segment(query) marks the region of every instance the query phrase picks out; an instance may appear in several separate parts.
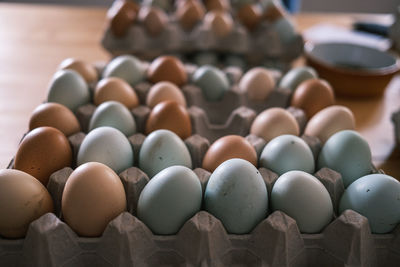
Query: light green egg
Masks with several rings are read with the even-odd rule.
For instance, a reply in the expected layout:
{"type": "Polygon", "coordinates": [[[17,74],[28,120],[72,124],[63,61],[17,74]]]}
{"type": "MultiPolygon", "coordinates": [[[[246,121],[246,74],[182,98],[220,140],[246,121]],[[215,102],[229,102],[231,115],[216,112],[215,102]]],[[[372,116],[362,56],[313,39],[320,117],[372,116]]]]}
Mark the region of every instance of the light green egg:
{"type": "Polygon", "coordinates": [[[299,84],[306,80],[315,78],[319,78],[317,73],[314,69],[310,67],[306,67],[302,66],[303,67],[297,67],[292,69],[283,76],[279,84],[280,89],[281,88],[285,88],[289,89],[293,91],[297,88],[299,84]]]}
{"type": "Polygon", "coordinates": [[[219,69],[212,66],[206,65],[197,69],[194,74],[192,78],[193,83],[201,89],[206,99],[210,101],[217,101],[222,99],[225,93],[229,88],[230,84],[228,79],[225,73],[219,69]]]}
{"type": "Polygon", "coordinates": [[[144,79],[144,72],[143,65],[141,61],[135,57],[130,55],[123,55],[115,58],[109,62],[103,72],[103,78],[110,77],[117,77],[122,79],[129,83],[132,87],[133,86],[140,82],[144,79]]]}
{"type": "Polygon", "coordinates": [[[283,44],[289,44],[294,41],[297,37],[297,33],[295,32],[295,28],[292,22],[286,17],[282,17],[278,19],[272,24],[272,28],[275,30],[283,44]]]}

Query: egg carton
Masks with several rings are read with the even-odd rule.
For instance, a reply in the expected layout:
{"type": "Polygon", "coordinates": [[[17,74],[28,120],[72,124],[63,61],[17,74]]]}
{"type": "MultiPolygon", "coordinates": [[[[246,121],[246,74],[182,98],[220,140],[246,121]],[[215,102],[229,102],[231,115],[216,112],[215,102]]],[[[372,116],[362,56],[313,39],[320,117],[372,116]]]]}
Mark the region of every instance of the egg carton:
{"type": "Polygon", "coordinates": [[[400,144],[400,110],[392,114],[392,120],[394,124],[394,128],[396,141],[399,146],[400,144]]]}

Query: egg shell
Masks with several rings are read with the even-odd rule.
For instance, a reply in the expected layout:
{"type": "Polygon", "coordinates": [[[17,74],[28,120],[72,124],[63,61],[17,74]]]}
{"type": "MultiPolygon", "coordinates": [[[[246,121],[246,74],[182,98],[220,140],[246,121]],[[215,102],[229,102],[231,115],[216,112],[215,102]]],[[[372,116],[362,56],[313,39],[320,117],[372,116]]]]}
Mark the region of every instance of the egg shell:
{"type": "Polygon", "coordinates": [[[105,164],[112,169],[118,174],[124,170],[132,166],[134,158],[132,148],[128,140],[124,134],[115,128],[103,126],[95,129],[88,133],[80,146],[77,157],[77,164],[78,166],[88,162],[97,162],[105,164]]]}
{"type": "Polygon", "coordinates": [[[267,143],[274,138],[280,135],[287,134],[295,135],[299,135],[300,130],[297,122],[294,116],[288,111],[282,108],[270,108],[265,110],[258,115],[253,122],[251,126],[250,133],[258,136],[264,139],[267,143]]]}
{"type": "Polygon", "coordinates": [[[61,131],[65,136],[69,136],[78,132],[81,130],[79,123],[73,112],[63,105],[56,103],[44,103],[35,108],[30,118],[29,125],[29,129],[30,131],[36,128],[44,126],[49,126],[57,129],[61,131]]]}
{"type": "Polygon", "coordinates": [[[78,235],[88,237],[96,237],[101,235],[110,221],[126,210],[126,199],[124,187],[119,177],[115,172],[105,165],[97,162],[90,162],[80,166],[71,173],[66,183],[62,197],[62,213],[65,221],[78,235]]]}
{"type": "Polygon", "coordinates": [[[294,25],[291,20],[287,17],[280,17],[275,20],[272,24],[273,29],[275,29],[276,35],[277,33],[282,43],[285,45],[289,44],[295,40],[297,36],[294,25]]]}
{"type": "Polygon", "coordinates": [[[202,189],[201,184],[196,174],[188,168],[183,166],[171,166],[161,171],[150,180],[146,185],[140,195],[137,208],[138,218],[144,222],[152,231],[154,234],[167,235],[176,234],[186,221],[196,214],[200,210],[202,201],[202,189]]]}
{"type": "Polygon", "coordinates": [[[282,2],[274,1],[260,1],[260,4],[263,5],[264,9],[263,18],[264,19],[269,22],[272,23],[282,18],[287,16],[287,12],[286,12],[284,7],[280,4],[282,2]]]}
{"type": "Polygon", "coordinates": [[[174,84],[170,82],[165,81],[163,82],[159,82],[153,85],[150,89],[147,94],[146,101],[146,105],[151,108],[152,108],[158,104],[158,103],[169,100],[174,101],[183,106],[186,107],[186,101],[184,96],[181,90],[174,84]]]}
{"type": "Polygon", "coordinates": [[[22,171],[9,169],[2,169],[0,173],[0,235],[7,238],[23,238],[26,234],[30,223],[46,213],[53,212],[53,202],[51,197],[46,188],[36,179],[32,176],[22,171]]]}
{"type": "Polygon", "coordinates": [[[203,158],[202,168],[212,172],[221,164],[225,161],[229,159],[236,158],[240,158],[248,161],[256,167],[257,167],[257,154],[254,148],[244,137],[237,135],[229,135],[220,138],[213,143],[209,148],[203,158]]]}
{"type": "Polygon", "coordinates": [[[216,10],[219,11],[228,10],[230,7],[229,1],[227,0],[205,0],[205,6],[208,11],[216,10]]]}
{"type": "Polygon", "coordinates": [[[220,11],[211,11],[206,14],[206,15],[203,20],[203,23],[207,29],[211,29],[211,30],[217,37],[221,38],[225,37],[231,33],[233,29],[234,23],[232,18],[230,14],[226,12],[220,11]]]}
{"type": "Polygon", "coordinates": [[[217,68],[212,66],[207,65],[201,67],[197,69],[192,78],[193,83],[201,89],[206,99],[210,101],[217,101],[222,99],[226,91],[229,90],[229,85],[230,87],[229,81],[224,72],[217,68]]]}
{"type": "Polygon", "coordinates": [[[372,233],[379,234],[390,233],[400,222],[400,182],[394,178],[383,174],[372,174],[361,177],[350,185],[346,190],[342,196],[339,207],[340,213],[348,209],[353,210],[366,217],[367,217],[372,233]]]}
{"type": "Polygon", "coordinates": [[[97,82],[98,78],[98,74],[96,69],[93,65],[78,59],[72,58],[68,58],[64,60],[63,60],[59,67],[59,69],[70,69],[75,71],[79,73],[85,80],[88,84],[92,83],[97,82]]]}
{"type": "Polygon", "coordinates": [[[185,4],[180,5],[177,10],[176,15],[178,21],[184,30],[188,31],[192,29],[198,22],[202,20],[205,14],[205,9],[201,3],[197,1],[184,1],[185,4]]]}
{"type": "Polygon", "coordinates": [[[186,84],[188,78],[186,71],[182,62],[177,58],[173,56],[160,56],[154,60],[150,65],[147,71],[147,76],[150,82],[155,83],[162,81],[168,81],[178,86],[182,86],[182,85],[186,84]]]}
{"type": "Polygon", "coordinates": [[[15,157],[14,166],[15,169],[23,171],[31,175],[40,181],[43,185],[47,185],[50,175],[54,172],[67,166],[71,166],[72,160],[72,151],[67,138],[62,132],[52,127],[39,127],[29,132],[24,138],[20,144],[15,157]]]}
{"type": "Polygon", "coordinates": [[[94,93],[94,97],[93,101],[95,105],[99,105],[104,102],[114,100],[112,101],[117,101],[123,104],[129,109],[133,109],[139,105],[139,100],[137,95],[133,88],[124,80],[116,77],[108,77],[110,78],[105,78],[99,81],[99,82],[96,86],[94,93]]]}
{"type": "Polygon", "coordinates": [[[255,67],[246,72],[241,79],[239,83],[239,89],[247,94],[248,98],[252,100],[258,100],[260,101],[265,100],[274,88],[275,86],[275,81],[271,73],[267,69],[259,67],[255,67]]]}
{"type": "Polygon", "coordinates": [[[61,104],[65,106],[74,111],[80,106],[84,105],[90,101],[90,94],[88,86],[86,82],[79,73],[73,70],[60,70],[55,73],[51,81],[48,89],[47,100],[49,102],[53,102],[61,104]]]}
{"type": "Polygon", "coordinates": [[[185,107],[181,105],[174,101],[163,101],[155,106],[150,113],[147,120],[146,125],[146,135],[156,130],[161,129],[166,129],[171,131],[178,135],[181,139],[185,139],[192,135],[192,129],[190,116],[188,112],[185,107]]]}
{"type": "Polygon", "coordinates": [[[359,178],[370,173],[372,171],[371,152],[368,144],[360,134],[351,130],[345,130],[336,133],[329,138],[323,146],[318,157],[318,168],[328,167],[340,173],[342,176],[344,186],[347,187],[353,182],[359,178]]]}
{"type": "Polygon", "coordinates": [[[322,231],[325,226],[329,224],[333,217],[333,207],[331,199],[328,192],[322,183],[317,178],[312,175],[302,171],[290,171],[280,176],[273,186],[271,194],[271,206],[274,211],[279,210],[296,220],[297,226],[302,233],[318,233],[322,231]]]}
{"type": "Polygon", "coordinates": [[[135,2],[131,1],[114,1],[111,7],[107,13],[107,17],[110,22],[110,27],[111,31],[117,38],[125,36],[128,31],[129,27],[135,22],[139,8],[139,7],[135,2]]]}
{"type": "Polygon", "coordinates": [[[122,104],[118,102],[114,101],[107,101],[98,106],[92,116],[90,120],[89,127],[89,131],[102,126],[107,126],[115,128],[121,131],[125,136],[129,136],[133,135],[136,131],[136,124],[134,119],[130,111],[122,104]]]}
{"type": "Polygon", "coordinates": [[[241,159],[231,159],[222,163],[211,175],[207,184],[204,195],[204,202],[205,210],[209,212],[221,221],[228,233],[235,234],[247,234],[259,223],[266,217],[268,208],[268,194],[266,186],[260,173],[252,164],[245,160],[241,159]]]}
{"type": "Polygon", "coordinates": [[[156,130],[147,136],[142,145],[139,152],[139,168],[145,172],[150,178],[152,177],[165,168],[175,165],[181,165],[192,169],[192,160],[188,149],[182,140],[174,133],[168,130],[156,130]]]}
{"type": "Polygon", "coordinates": [[[131,55],[122,55],[113,59],[108,63],[103,72],[103,78],[111,77],[115,77],[120,78],[124,80],[133,86],[140,82],[144,79],[144,72],[143,65],[141,61],[135,57],[131,55]]]}
{"type": "Polygon", "coordinates": [[[168,22],[168,18],[164,11],[161,9],[157,7],[153,6],[149,7],[142,7],[139,12],[138,15],[138,20],[142,23],[149,34],[154,37],[162,33],[162,32],[165,28],[168,22]]]}
{"type": "Polygon", "coordinates": [[[309,136],[313,136],[317,137],[324,144],[331,136],[337,132],[344,130],[355,130],[355,119],[353,114],[351,110],[344,106],[334,105],[325,108],[321,110],[312,117],[308,122],[306,126],[304,134],[309,136]]]}
{"type": "Polygon", "coordinates": [[[262,13],[260,6],[253,4],[243,4],[238,10],[236,16],[237,14],[237,17],[243,25],[247,27],[250,31],[253,31],[258,26],[261,21],[262,13]]]}
{"type": "Polygon", "coordinates": [[[312,152],[310,148],[305,141],[298,137],[293,135],[281,135],[271,140],[264,148],[261,154],[260,159],[260,166],[267,168],[280,175],[284,174],[286,172],[294,170],[298,170],[303,171],[309,173],[313,173],[315,169],[315,161],[312,152]]]}
{"type": "Polygon", "coordinates": [[[318,78],[318,74],[317,73],[313,68],[304,66],[300,66],[302,67],[297,67],[293,68],[286,73],[282,78],[279,83],[279,87],[284,88],[291,89],[289,90],[294,91],[302,82],[307,80],[309,79],[318,78]]]}

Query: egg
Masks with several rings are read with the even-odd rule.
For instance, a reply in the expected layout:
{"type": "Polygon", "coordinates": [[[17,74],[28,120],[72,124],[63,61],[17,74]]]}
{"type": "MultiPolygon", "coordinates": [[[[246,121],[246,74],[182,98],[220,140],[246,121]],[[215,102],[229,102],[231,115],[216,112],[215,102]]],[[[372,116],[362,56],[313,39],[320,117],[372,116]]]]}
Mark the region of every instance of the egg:
{"type": "Polygon", "coordinates": [[[240,158],[248,161],[256,167],[257,167],[257,154],[254,148],[244,137],[237,135],[227,135],[216,140],[209,148],[204,156],[202,164],[202,168],[212,172],[217,168],[220,164],[229,159],[236,158],[240,158]]]}
{"type": "Polygon", "coordinates": [[[124,134],[115,128],[103,126],[93,130],[86,135],[80,146],[77,157],[77,164],[78,166],[88,162],[97,162],[105,164],[118,174],[133,165],[133,150],[128,140],[124,134]]]}
{"type": "Polygon", "coordinates": [[[199,22],[202,20],[205,14],[205,10],[203,6],[200,2],[196,1],[184,1],[185,4],[180,5],[177,10],[176,15],[178,21],[184,30],[189,31],[199,22]]]}
{"type": "Polygon", "coordinates": [[[307,80],[310,79],[318,78],[318,74],[317,73],[313,68],[305,66],[300,66],[302,67],[297,67],[293,68],[284,75],[280,81],[279,86],[281,88],[285,88],[289,89],[293,92],[298,86],[298,85],[307,80]]]}
{"type": "Polygon", "coordinates": [[[209,11],[213,10],[217,10],[221,11],[223,10],[227,10],[230,8],[229,1],[225,0],[207,0],[203,1],[205,2],[206,9],[209,11]]]}
{"type": "Polygon", "coordinates": [[[156,83],[162,81],[168,81],[178,86],[182,86],[182,85],[186,84],[188,78],[186,71],[182,62],[177,58],[173,56],[160,56],[154,60],[150,65],[147,72],[147,77],[152,83],[156,83]]]}
{"type": "Polygon", "coordinates": [[[6,238],[22,238],[26,235],[30,223],[37,219],[46,213],[53,212],[53,202],[51,197],[46,188],[36,179],[32,176],[22,171],[9,169],[2,169],[0,173],[0,235],[6,238]]]}
{"type": "Polygon", "coordinates": [[[183,141],[174,133],[168,130],[156,130],[147,136],[142,145],[139,152],[139,168],[145,172],[150,178],[152,177],[165,168],[175,165],[185,166],[192,169],[192,160],[188,149],[183,141]]]}
{"type": "Polygon", "coordinates": [[[291,100],[291,106],[303,109],[306,114],[308,118],[312,118],[312,116],[322,109],[334,104],[335,100],[333,90],[329,83],[324,80],[318,79],[308,79],[300,84],[295,90],[291,100]]]}
{"type": "Polygon", "coordinates": [[[261,21],[262,13],[261,7],[255,4],[244,4],[238,9],[237,13],[237,17],[241,23],[245,26],[251,31],[253,31],[258,26],[261,21]]]}
{"type": "Polygon", "coordinates": [[[169,11],[173,6],[173,1],[169,0],[144,0],[140,2],[142,2],[142,6],[150,6],[157,7],[165,11],[169,11]]]}
{"type": "Polygon", "coordinates": [[[49,178],[52,173],[65,167],[71,166],[72,160],[72,151],[67,138],[62,132],[52,127],[39,127],[29,132],[24,138],[20,144],[15,157],[14,168],[18,170],[23,171],[31,175],[40,181],[43,185],[47,185],[49,178]]]}
{"type": "Polygon", "coordinates": [[[115,58],[108,63],[103,72],[103,78],[112,77],[116,77],[124,80],[132,86],[134,86],[143,80],[145,76],[144,73],[144,69],[143,65],[141,61],[135,57],[131,55],[122,55],[115,58]]]}
{"type": "Polygon", "coordinates": [[[318,157],[318,168],[327,167],[340,173],[341,174],[344,186],[347,187],[353,182],[359,178],[370,173],[372,171],[371,152],[367,141],[357,132],[350,130],[345,130],[336,133],[329,138],[323,146],[318,157]]]}
{"type": "Polygon", "coordinates": [[[278,20],[283,17],[287,16],[287,12],[285,10],[280,1],[271,1],[267,0],[265,1],[260,1],[260,4],[263,6],[264,10],[263,18],[267,21],[271,23],[278,20]]]}
{"type": "Polygon", "coordinates": [[[211,11],[206,14],[206,15],[203,20],[203,23],[206,28],[211,30],[214,34],[216,36],[220,38],[223,38],[227,36],[232,32],[234,24],[233,20],[230,14],[226,12],[222,11],[211,11]]]}
{"type": "Polygon", "coordinates": [[[346,107],[337,105],[333,105],[325,108],[321,110],[312,117],[308,122],[305,129],[305,135],[318,137],[319,140],[324,144],[329,138],[331,136],[337,132],[344,130],[355,130],[355,119],[353,114],[351,110],[346,107]]]}
{"type": "Polygon", "coordinates": [[[278,35],[283,45],[287,45],[291,43],[297,38],[297,34],[296,33],[295,28],[292,22],[289,18],[284,16],[284,17],[277,18],[272,24],[272,29],[274,29],[276,34],[278,35]]]}
{"type": "Polygon", "coordinates": [[[271,194],[271,204],[273,211],[278,210],[282,211],[295,220],[300,231],[300,232],[312,234],[321,232],[325,226],[329,224],[333,217],[333,207],[331,199],[328,192],[322,183],[317,178],[312,175],[302,171],[290,171],[280,176],[273,186],[271,194]]]}
{"type": "Polygon", "coordinates": [[[149,7],[142,7],[139,12],[138,15],[138,19],[144,26],[147,31],[151,36],[155,36],[160,35],[165,28],[168,22],[168,17],[163,10],[157,7],[153,6],[149,7]]]}
{"type": "Polygon", "coordinates": [[[208,101],[217,101],[222,99],[226,91],[229,90],[230,85],[227,77],[224,72],[217,68],[209,65],[205,65],[197,69],[193,75],[192,79],[193,83],[197,86],[202,90],[203,94],[208,101]]]}
{"type": "Polygon", "coordinates": [[[384,174],[370,174],[360,178],[351,184],[344,193],[341,198],[339,208],[340,213],[348,209],[353,210],[367,218],[372,232],[376,234],[383,234],[388,233],[395,229],[400,222],[400,182],[394,178],[384,174]]]}
{"type": "Polygon", "coordinates": [[[172,166],[162,170],[151,179],[144,188],[139,197],[137,210],[138,218],[148,226],[154,234],[163,235],[169,235],[176,234],[184,224],[188,220],[200,210],[202,201],[202,189],[200,181],[195,173],[187,167],[181,166],[172,166]]]}
{"type": "Polygon", "coordinates": [[[124,105],[129,109],[133,109],[139,105],[139,100],[137,95],[133,88],[124,80],[116,77],[108,77],[110,78],[105,78],[99,81],[95,88],[93,101],[95,105],[99,105],[107,101],[111,101],[111,100],[120,102],[124,105]]]}
{"type": "Polygon", "coordinates": [[[77,72],[84,78],[87,83],[92,83],[97,82],[98,78],[98,74],[96,69],[93,65],[78,59],[72,58],[68,58],[64,60],[63,60],[59,67],[59,69],[69,69],[73,70],[77,72]]]}
{"type": "Polygon", "coordinates": [[[171,100],[169,101],[174,101],[183,106],[186,107],[186,101],[184,96],[181,90],[174,84],[170,82],[165,81],[163,82],[159,82],[153,85],[148,92],[146,99],[146,105],[151,108],[152,108],[161,102],[171,100]]]}
{"type": "Polygon", "coordinates": [[[49,126],[57,129],[62,132],[65,136],[69,136],[76,133],[80,131],[80,125],[78,121],[73,112],[63,105],[56,103],[45,103],[38,106],[33,112],[30,118],[29,125],[29,129],[30,131],[36,128],[44,126],[49,126]]]}
{"type": "Polygon", "coordinates": [[[73,70],[58,70],[54,75],[51,81],[48,89],[47,98],[47,102],[53,102],[61,104],[65,106],[74,111],[80,106],[84,105],[90,101],[90,94],[88,86],[86,82],[79,73],[73,70]]]}
{"type": "Polygon", "coordinates": [[[299,126],[294,116],[288,111],[282,108],[270,108],[265,110],[258,115],[253,122],[251,126],[250,133],[258,136],[264,139],[267,143],[274,138],[280,135],[287,134],[295,135],[299,135],[299,126]]]}
{"type": "Polygon", "coordinates": [[[136,131],[136,124],[134,119],[130,111],[122,104],[118,102],[114,101],[107,101],[98,106],[94,112],[90,120],[89,125],[89,131],[102,126],[107,126],[115,128],[122,132],[125,136],[129,136],[133,135],[136,131]]]}
{"type": "Polygon", "coordinates": [[[126,210],[126,199],[124,187],[120,179],[116,173],[104,164],[93,162],[89,162],[80,166],[72,172],[66,182],[62,197],[61,205],[63,217],[65,221],[78,235],[86,237],[96,237],[101,235],[110,221],[126,210]]]}
{"type": "Polygon", "coordinates": [[[239,83],[239,87],[240,91],[245,92],[249,99],[261,101],[266,99],[273,90],[275,86],[275,82],[274,78],[270,72],[266,69],[261,67],[255,67],[246,72],[242,77],[239,83]]]}
{"type": "Polygon", "coordinates": [[[235,234],[247,234],[259,223],[266,217],[268,208],[268,194],[266,186],[260,173],[252,164],[245,160],[241,159],[231,159],[222,163],[211,175],[207,184],[204,195],[204,206],[206,210],[221,221],[228,233],[235,234]]]}
{"type": "Polygon", "coordinates": [[[110,22],[110,27],[112,34],[118,38],[123,37],[127,33],[130,26],[135,22],[139,8],[139,7],[135,2],[131,1],[114,1],[111,7],[107,13],[107,17],[110,22]]]}

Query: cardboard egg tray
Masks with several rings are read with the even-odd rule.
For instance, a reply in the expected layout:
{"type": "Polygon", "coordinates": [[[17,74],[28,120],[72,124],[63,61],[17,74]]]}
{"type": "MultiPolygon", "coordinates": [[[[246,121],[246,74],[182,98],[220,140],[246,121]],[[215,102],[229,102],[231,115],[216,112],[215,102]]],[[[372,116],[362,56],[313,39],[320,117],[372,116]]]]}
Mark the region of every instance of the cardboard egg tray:
{"type": "Polygon", "coordinates": [[[400,146],[400,110],[392,114],[392,120],[394,124],[394,128],[396,141],[399,146],[400,146]]]}

